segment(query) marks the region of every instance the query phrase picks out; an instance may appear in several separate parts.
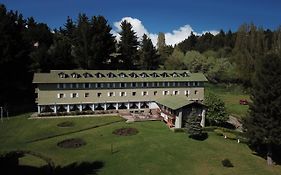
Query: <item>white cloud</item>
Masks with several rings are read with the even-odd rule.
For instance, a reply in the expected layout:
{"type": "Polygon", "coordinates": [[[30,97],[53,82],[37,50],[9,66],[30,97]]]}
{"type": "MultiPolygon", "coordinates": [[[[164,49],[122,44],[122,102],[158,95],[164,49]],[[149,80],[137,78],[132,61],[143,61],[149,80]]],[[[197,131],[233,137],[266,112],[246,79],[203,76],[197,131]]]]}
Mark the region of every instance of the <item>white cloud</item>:
{"type": "MultiPolygon", "coordinates": [[[[123,17],[120,21],[114,22],[114,29],[110,32],[115,36],[118,42],[120,39],[119,31],[120,32],[121,31],[121,27],[120,26],[121,22],[125,20],[131,23],[133,29],[136,33],[136,34],[139,39],[140,40],[144,34],[148,35],[152,41],[155,46],[157,42],[157,40],[158,34],[150,33],[148,31],[139,19],[130,17],[123,17]]],[[[171,32],[165,33],[165,38],[167,46],[168,45],[174,45],[182,41],[190,36],[190,35],[192,31],[195,35],[199,35],[209,32],[215,35],[218,34],[218,31],[214,30],[206,31],[201,32],[203,33],[198,33],[193,30],[191,26],[187,24],[183,26],[178,29],[176,29],[171,32]]]]}

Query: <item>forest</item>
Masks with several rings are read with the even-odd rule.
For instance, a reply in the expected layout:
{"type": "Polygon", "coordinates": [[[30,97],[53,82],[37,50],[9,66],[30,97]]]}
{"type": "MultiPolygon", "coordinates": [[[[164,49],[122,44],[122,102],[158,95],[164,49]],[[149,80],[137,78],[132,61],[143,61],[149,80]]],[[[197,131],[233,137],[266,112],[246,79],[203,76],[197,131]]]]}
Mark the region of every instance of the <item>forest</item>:
{"type": "Polygon", "coordinates": [[[77,15],[77,19],[73,19],[66,17],[65,23],[57,29],[52,29],[45,23],[38,22],[32,17],[24,18],[22,14],[16,11],[8,11],[3,3],[0,7],[0,77],[1,81],[0,92],[0,104],[13,113],[25,112],[32,109],[34,105],[34,88],[32,84],[32,77],[35,72],[47,72],[54,69],[122,69],[136,70],[139,69],[147,70],[164,69],[187,69],[193,72],[203,72],[207,77],[210,83],[232,83],[241,84],[244,88],[248,88],[252,86],[252,78],[255,71],[255,63],[269,53],[273,53],[281,59],[281,27],[274,30],[266,29],[250,24],[242,24],[237,31],[221,31],[216,35],[209,33],[198,35],[191,34],[188,38],[173,46],[165,44],[165,34],[159,31],[157,46],[153,45],[151,40],[145,33],[142,38],[138,38],[130,23],[124,20],[121,24],[120,40],[118,42],[111,32],[112,29],[105,17],[101,16],[88,16],[82,13],[77,15]]]}

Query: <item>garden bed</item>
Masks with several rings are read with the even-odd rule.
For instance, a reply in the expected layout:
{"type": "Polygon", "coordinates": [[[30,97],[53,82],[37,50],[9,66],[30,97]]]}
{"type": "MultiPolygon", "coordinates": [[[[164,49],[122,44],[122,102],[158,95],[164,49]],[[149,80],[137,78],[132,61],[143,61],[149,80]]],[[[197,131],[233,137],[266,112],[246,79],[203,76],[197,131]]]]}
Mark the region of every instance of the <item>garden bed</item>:
{"type": "Polygon", "coordinates": [[[139,131],[135,128],[119,128],[121,129],[117,129],[113,131],[113,134],[123,136],[127,136],[136,135],[138,132],[139,131]]]}
{"type": "Polygon", "coordinates": [[[57,147],[58,146],[62,148],[78,148],[82,146],[86,145],[86,143],[83,139],[77,138],[70,138],[72,139],[67,139],[57,143],[57,147]]]}

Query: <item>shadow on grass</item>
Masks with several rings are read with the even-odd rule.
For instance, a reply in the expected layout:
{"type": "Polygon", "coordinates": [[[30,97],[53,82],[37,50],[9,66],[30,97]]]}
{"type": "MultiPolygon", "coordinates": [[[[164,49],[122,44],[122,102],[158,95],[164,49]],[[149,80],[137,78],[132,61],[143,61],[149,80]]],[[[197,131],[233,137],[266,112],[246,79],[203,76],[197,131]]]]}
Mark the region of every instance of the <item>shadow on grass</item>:
{"type": "Polygon", "coordinates": [[[195,140],[202,141],[206,140],[208,137],[208,133],[206,132],[204,132],[199,135],[189,135],[189,138],[191,138],[195,140]]]}
{"type": "Polygon", "coordinates": [[[81,175],[92,174],[94,175],[98,173],[98,171],[104,167],[104,162],[100,161],[95,161],[93,162],[84,162],[78,163],[76,162],[62,167],[60,166],[54,167],[56,168],[51,168],[47,165],[39,167],[36,167],[24,165],[12,165],[6,166],[4,167],[0,166],[1,171],[6,172],[9,174],[18,175],[28,174],[29,175],[81,175]]]}
{"type": "MultiPolygon", "coordinates": [[[[259,157],[263,158],[265,161],[267,158],[267,149],[266,145],[254,145],[248,144],[249,148],[254,152],[252,154],[259,157]]],[[[272,148],[272,158],[275,164],[281,165],[281,145],[274,145],[272,148]]]]}
{"type": "MultiPolygon", "coordinates": [[[[71,164],[64,166],[55,166],[51,159],[49,159],[45,158],[38,154],[37,156],[46,161],[46,165],[40,167],[36,167],[28,165],[20,165],[19,162],[19,158],[23,157],[24,155],[28,153],[28,154],[31,152],[23,151],[15,151],[11,152],[8,152],[10,153],[0,155],[0,168],[1,172],[7,172],[7,174],[20,175],[26,174],[31,175],[80,175],[93,174],[97,174],[98,171],[104,167],[104,162],[102,161],[86,162],[75,162],[71,164]]],[[[31,154],[34,155],[34,153],[31,154]]]]}

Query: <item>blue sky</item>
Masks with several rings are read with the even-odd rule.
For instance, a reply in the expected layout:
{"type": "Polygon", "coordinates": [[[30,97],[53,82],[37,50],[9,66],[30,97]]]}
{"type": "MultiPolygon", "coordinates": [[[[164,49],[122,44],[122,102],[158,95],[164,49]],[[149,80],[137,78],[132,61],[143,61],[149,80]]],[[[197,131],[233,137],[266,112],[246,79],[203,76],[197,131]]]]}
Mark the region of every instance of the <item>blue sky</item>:
{"type": "Polygon", "coordinates": [[[65,23],[67,16],[77,19],[78,13],[85,13],[90,16],[97,15],[101,15],[105,16],[111,26],[115,29],[114,23],[120,21],[124,17],[130,17],[139,20],[148,33],[155,34],[162,32],[174,34],[172,30],[180,30],[180,27],[187,26],[191,27],[191,30],[199,34],[205,31],[217,31],[221,29],[236,31],[239,26],[243,23],[254,23],[265,28],[276,29],[281,23],[281,1],[277,0],[221,0],[198,0],[194,1],[188,0],[128,0],[0,0],[9,10],[17,10],[22,13],[26,17],[33,16],[37,21],[46,23],[52,28],[57,28],[65,23]]]}

